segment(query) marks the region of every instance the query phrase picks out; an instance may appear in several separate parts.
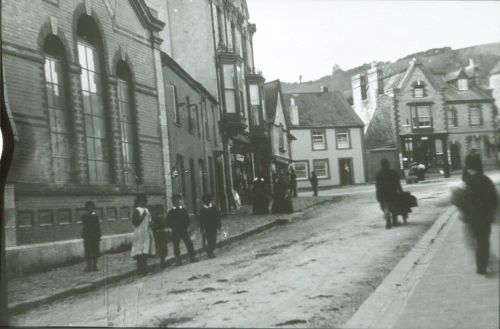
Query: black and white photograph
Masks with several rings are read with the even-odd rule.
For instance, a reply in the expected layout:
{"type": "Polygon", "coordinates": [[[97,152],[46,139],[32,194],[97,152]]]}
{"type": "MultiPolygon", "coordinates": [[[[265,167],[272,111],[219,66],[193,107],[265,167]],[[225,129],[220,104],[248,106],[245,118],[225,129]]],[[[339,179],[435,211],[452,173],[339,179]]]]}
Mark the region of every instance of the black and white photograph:
{"type": "Polygon", "coordinates": [[[500,329],[500,1],[256,0],[1,0],[1,38],[0,187],[1,202],[0,327],[281,328],[399,329],[500,329]]]}

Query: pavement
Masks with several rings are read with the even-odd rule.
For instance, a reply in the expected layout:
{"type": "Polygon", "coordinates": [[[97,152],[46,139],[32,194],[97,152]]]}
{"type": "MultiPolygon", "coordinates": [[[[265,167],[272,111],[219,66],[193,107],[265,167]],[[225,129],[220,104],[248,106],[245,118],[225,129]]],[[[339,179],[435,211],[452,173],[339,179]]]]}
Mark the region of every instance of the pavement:
{"type": "MultiPolygon", "coordinates": [[[[438,219],[418,243],[384,280],[343,327],[345,329],[392,328],[411,329],[454,328],[495,329],[500,327],[499,318],[500,303],[499,298],[499,271],[500,211],[492,227],[490,263],[487,275],[476,274],[474,250],[466,243],[463,231],[463,224],[460,220],[458,211],[452,206],[438,219]]],[[[496,184],[500,183],[499,172],[489,174],[496,184]]]]}
{"type": "MultiPolygon", "coordinates": [[[[102,255],[98,261],[99,272],[84,272],[85,263],[55,268],[50,271],[30,274],[9,279],[8,288],[9,310],[12,315],[21,313],[43,304],[81,293],[91,291],[103,286],[115,283],[121,280],[136,277],[136,264],[128,252],[102,255]]],[[[219,233],[217,246],[220,247],[263,231],[285,222],[296,216],[300,216],[301,211],[320,204],[330,202],[339,198],[328,196],[323,197],[302,197],[293,199],[295,214],[291,216],[286,214],[252,215],[248,206],[240,209],[237,214],[226,215],[222,219],[222,229],[219,233]]],[[[197,253],[201,256],[203,251],[200,232],[194,229],[191,236],[197,253]]],[[[159,264],[159,258],[153,258],[148,260],[151,272],[161,271],[159,264]]],[[[172,265],[174,261],[172,246],[169,242],[169,254],[166,261],[167,265],[172,265]]],[[[184,244],[181,243],[181,256],[186,261],[188,257],[184,244]]]]}

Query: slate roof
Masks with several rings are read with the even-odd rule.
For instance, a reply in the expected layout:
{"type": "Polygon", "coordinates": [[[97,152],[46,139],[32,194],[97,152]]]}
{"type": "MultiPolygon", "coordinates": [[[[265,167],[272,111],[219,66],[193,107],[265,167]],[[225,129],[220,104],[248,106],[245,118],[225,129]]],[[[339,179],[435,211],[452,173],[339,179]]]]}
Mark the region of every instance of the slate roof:
{"type": "Polygon", "coordinates": [[[362,121],[357,115],[348,103],[341,92],[337,91],[331,92],[298,93],[284,94],[284,96],[287,106],[290,104],[290,98],[293,97],[298,108],[299,121],[299,125],[294,127],[305,127],[309,128],[318,127],[363,127],[364,125],[362,121]]]}

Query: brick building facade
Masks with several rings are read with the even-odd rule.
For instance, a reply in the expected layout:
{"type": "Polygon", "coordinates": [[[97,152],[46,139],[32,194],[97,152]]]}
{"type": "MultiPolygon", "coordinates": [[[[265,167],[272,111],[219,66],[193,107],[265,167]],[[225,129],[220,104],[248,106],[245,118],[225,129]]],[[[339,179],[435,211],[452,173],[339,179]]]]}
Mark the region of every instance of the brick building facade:
{"type": "Polygon", "coordinates": [[[2,18],[4,82],[16,135],[14,156],[8,179],[9,189],[14,195],[15,213],[15,239],[10,239],[12,246],[79,238],[81,230],[80,219],[85,201],[95,200],[104,236],[131,232],[130,216],[135,196],[139,193],[147,194],[151,205],[165,208],[166,186],[162,143],[169,139],[162,135],[162,95],[158,91],[161,74],[158,70],[161,39],[157,36],[164,24],[153,16],[144,2],[139,0],[121,1],[118,5],[111,1],[81,0],[2,1],[2,18]]]}

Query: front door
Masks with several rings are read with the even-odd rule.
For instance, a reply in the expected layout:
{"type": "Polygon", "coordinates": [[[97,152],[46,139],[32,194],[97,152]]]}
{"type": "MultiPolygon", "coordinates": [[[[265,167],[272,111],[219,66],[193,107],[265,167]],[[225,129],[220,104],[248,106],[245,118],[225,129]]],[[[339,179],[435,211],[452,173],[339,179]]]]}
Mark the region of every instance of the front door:
{"type": "Polygon", "coordinates": [[[352,162],[352,158],[346,158],[344,159],[339,159],[339,170],[340,184],[343,186],[348,185],[352,185],[353,183],[353,173],[352,162]]]}

